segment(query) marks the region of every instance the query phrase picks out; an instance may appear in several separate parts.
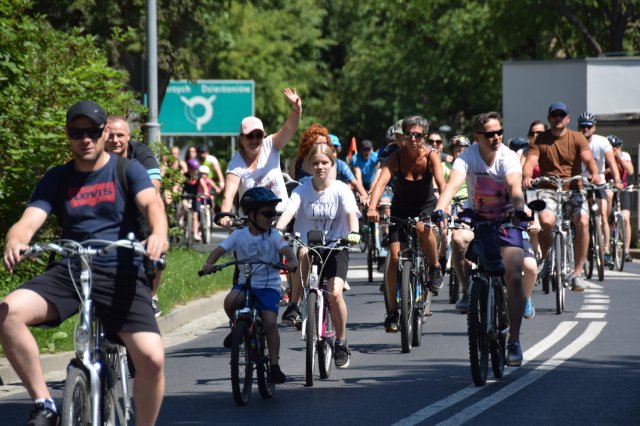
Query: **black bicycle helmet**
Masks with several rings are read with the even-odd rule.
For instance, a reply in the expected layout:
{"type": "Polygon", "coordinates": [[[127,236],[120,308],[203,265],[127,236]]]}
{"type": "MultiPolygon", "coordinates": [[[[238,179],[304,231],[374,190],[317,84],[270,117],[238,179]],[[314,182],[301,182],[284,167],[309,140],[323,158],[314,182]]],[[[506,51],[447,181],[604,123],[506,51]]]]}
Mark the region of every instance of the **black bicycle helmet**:
{"type": "Polygon", "coordinates": [[[275,195],[271,190],[263,187],[254,187],[246,191],[243,195],[240,201],[240,206],[246,215],[250,212],[263,206],[272,204],[275,205],[282,201],[282,200],[275,195]]]}
{"type": "Polygon", "coordinates": [[[589,112],[583,112],[578,118],[578,125],[587,125],[591,126],[595,125],[597,121],[595,115],[589,112]]]}
{"type": "Polygon", "coordinates": [[[622,146],[623,144],[623,140],[615,135],[611,134],[607,136],[607,138],[611,145],[615,147],[622,146]]]}
{"type": "Polygon", "coordinates": [[[509,148],[514,151],[518,151],[522,149],[528,149],[529,145],[529,141],[526,139],[522,137],[518,137],[511,139],[509,142],[509,148]]]}

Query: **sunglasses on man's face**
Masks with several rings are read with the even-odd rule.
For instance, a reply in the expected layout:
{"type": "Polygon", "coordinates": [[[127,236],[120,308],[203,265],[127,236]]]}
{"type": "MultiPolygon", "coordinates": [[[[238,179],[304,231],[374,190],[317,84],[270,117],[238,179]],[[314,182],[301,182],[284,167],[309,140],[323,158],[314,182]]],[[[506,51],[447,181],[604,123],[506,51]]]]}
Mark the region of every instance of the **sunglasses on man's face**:
{"type": "Polygon", "coordinates": [[[277,215],[277,212],[274,210],[263,210],[258,213],[265,217],[270,219],[273,218],[277,215]]]}
{"type": "Polygon", "coordinates": [[[561,111],[554,111],[549,114],[551,118],[560,118],[564,119],[567,115],[565,112],[561,111]]]}
{"type": "Polygon", "coordinates": [[[99,127],[93,128],[80,128],[68,127],[67,129],[69,137],[72,139],[78,140],[84,138],[85,135],[92,139],[98,139],[102,134],[104,129],[99,127]]]}
{"type": "Polygon", "coordinates": [[[420,140],[421,139],[425,136],[424,133],[416,132],[405,132],[404,135],[407,139],[412,140],[410,139],[415,138],[416,140],[420,140]]]}
{"type": "Polygon", "coordinates": [[[500,129],[496,131],[492,131],[484,132],[483,135],[488,139],[492,138],[496,136],[502,136],[504,132],[504,129],[500,129]]]}

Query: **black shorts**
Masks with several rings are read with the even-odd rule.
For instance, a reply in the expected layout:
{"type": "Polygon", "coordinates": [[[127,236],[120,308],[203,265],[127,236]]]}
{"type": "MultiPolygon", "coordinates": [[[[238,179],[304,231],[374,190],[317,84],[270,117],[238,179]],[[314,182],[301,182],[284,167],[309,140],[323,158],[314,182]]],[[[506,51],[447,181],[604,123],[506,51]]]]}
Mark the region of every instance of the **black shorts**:
{"type": "MultiPolygon", "coordinates": [[[[106,267],[95,265],[92,268],[92,297],[96,313],[108,335],[113,336],[118,332],[149,332],[160,333],[152,308],[150,288],[144,266],[130,266],[106,267]]],[[[54,263],[47,271],[22,285],[20,288],[34,291],[55,307],[59,316],[58,320],[38,325],[42,327],[54,327],[78,312],[80,303],[77,292],[70,279],[70,275],[66,260],[54,263]]],[[[79,271],[78,267],[71,267],[75,282],[80,283],[79,271]]]]}
{"type": "Polygon", "coordinates": [[[349,252],[346,250],[332,250],[327,258],[326,252],[322,254],[322,258],[324,261],[324,265],[322,273],[322,276],[328,279],[335,277],[341,278],[342,280],[346,280],[349,264],[349,252]]]}
{"type": "MultiPolygon", "coordinates": [[[[391,215],[401,218],[420,217],[431,217],[438,199],[434,199],[425,205],[419,210],[408,211],[407,209],[397,209],[392,205],[391,215]]],[[[404,225],[394,225],[396,224],[390,226],[389,231],[389,242],[392,243],[396,242],[405,243],[407,242],[407,237],[404,225]]]]}
{"type": "Polygon", "coordinates": [[[631,192],[627,191],[623,191],[625,192],[619,192],[618,194],[620,197],[620,202],[621,210],[631,210],[631,200],[632,196],[631,192]]]}

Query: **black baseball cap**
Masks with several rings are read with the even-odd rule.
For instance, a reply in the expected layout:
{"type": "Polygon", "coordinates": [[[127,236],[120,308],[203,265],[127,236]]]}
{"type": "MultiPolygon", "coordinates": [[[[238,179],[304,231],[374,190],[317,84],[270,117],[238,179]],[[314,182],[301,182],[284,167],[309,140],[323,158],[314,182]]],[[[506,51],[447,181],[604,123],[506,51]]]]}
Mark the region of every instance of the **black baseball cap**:
{"type": "Polygon", "coordinates": [[[67,124],[77,117],[80,116],[85,116],[99,125],[105,124],[107,121],[107,115],[103,108],[95,102],[84,100],[75,103],[67,110],[66,117],[66,122],[67,124]]]}

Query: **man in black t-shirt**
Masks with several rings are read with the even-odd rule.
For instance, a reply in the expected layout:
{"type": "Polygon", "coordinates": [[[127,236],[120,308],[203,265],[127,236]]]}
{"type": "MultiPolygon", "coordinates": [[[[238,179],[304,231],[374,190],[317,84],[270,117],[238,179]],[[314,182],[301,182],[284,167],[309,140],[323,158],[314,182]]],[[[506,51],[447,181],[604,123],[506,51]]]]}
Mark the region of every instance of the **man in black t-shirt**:
{"type": "MultiPolygon", "coordinates": [[[[106,152],[104,147],[109,135],[106,113],[97,103],[81,100],[67,110],[65,132],[69,141],[73,160],[68,178],[63,181],[64,166],[53,168],[39,181],[23,214],[7,233],[3,260],[6,269],[11,272],[23,259],[21,253],[29,248],[30,241],[52,213],[62,220],[62,238],[72,238],[81,241],[94,238],[113,240],[123,237],[136,226],[135,216],[126,214],[135,199],[135,204],[147,218],[151,231],[146,244],[149,259],[157,260],[168,247],[166,216],[156,200],[157,192],[150,183],[142,166],[136,161],[128,161],[126,170],[127,190],[120,184],[116,174],[117,158],[106,152]]],[[[95,310],[107,333],[115,333],[124,342],[137,370],[133,388],[137,424],[154,425],[159,413],[164,393],[164,350],[161,336],[151,308],[151,298],[140,256],[119,257],[97,256],[92,263],[92,294],[95,310]]],[[[0,340],[7,358],[35,402],[27,425],[57,425],[59,416],[43,375],[37,343],[27,326],[56,325],[78,312],[79,298],[69,273],[78,277],[64,257],[41,274],[10,293],[0,304],[0,340]]]]}

